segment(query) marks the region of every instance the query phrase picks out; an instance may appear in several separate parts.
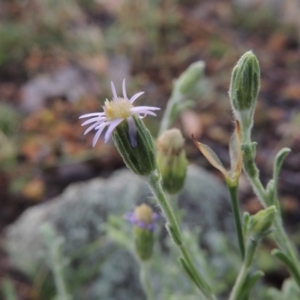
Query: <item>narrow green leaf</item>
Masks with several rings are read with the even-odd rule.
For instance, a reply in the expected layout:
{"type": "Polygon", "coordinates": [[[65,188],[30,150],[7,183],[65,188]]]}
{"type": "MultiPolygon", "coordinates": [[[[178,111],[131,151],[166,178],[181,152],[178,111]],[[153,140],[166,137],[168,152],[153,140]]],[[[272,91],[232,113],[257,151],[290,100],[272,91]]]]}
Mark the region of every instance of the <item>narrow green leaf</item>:
{"type": "Polygon", "coordinates": [[[250,214],[248,212],[244,212],[243,219],[243,232],[244,236],[246,236],[248,231],[248,227],[250,219],[250,214]]]}
{"type": "Polygon", "coordinates": [[[298,271],[294,265],[294,264],[290,258],[284,253],[281,251],[277,249],[276,249],[271,252],[272,255],[277,257],[279,259],[284,263],[295,280],[297,283],[299,287],[300,285],[300,275],[298,271]]]}
{"type": "Polygon", "coordinates": [[[183,257],[179,257],[178,260],[191,280],[195,283],[200,290],[202,290],[202,286],[201,283],[198,282],[198,279],[194,274],[187,263],[183,257]]]}
{"type": "Polygon", "coordinates": [[[239,296],[239,299],[248,299],[251,290],[257,282],[258,280],[264,276],[264,274],[263,272],[259,270],[260,271],[255,271],[254,273],[250,274],[250,273],[248,274],[243,287],[239,296]]]}
{"type": "Polygon", "coordinates": [[[173,240],[178,246],[182,245],[182,241],[180,233],[179,234],[178,229],[170,224],[167,224],[166,227],[169,233],[173,239],[173,240]]]}
{"type": "Polygon", "coordinates": [[[282,148],[278,153],[275,158],[273,168],[273,177],[275,186],[277,186],[278,179],[280,170],[281,170],[282,165],[284,161],[284,160],[291,150],[288,148],[282,148]]]}
{"type": "Polygon", "coordinates": [[[266,189],[266,202],[268,206],[272,205],[276,205],[277,207],[278,210],[279,208],[277,205],[276,201],[275,200],[274,202],[276,193],[276,188],[274,179],[271,179],[268,183],[266,189]]]}

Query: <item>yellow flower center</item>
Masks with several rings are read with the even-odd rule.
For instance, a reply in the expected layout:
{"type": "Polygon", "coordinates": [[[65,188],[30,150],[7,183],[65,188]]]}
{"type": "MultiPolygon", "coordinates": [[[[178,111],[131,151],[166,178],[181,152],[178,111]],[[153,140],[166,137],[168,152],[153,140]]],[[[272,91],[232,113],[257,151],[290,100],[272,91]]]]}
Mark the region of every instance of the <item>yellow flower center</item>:
{"type": "Polygon", "coordinates": [[[118,98],[117,100],[113,101],[106,100],[104,104],[104,109],[106,116],[108,120],[123,119],[124,119],[131,116],[130,108],[134,108],[133,107],[129,100],[122,98],[118,98]]]}
{"type": "Polygon", "coordinates": [[[153,220],[153,212],[151,207],[146,204],[142,204],[136,207],[134,212],[137,220],[141,222],[143,222],[147,224],[151,224],[153,220]]]}

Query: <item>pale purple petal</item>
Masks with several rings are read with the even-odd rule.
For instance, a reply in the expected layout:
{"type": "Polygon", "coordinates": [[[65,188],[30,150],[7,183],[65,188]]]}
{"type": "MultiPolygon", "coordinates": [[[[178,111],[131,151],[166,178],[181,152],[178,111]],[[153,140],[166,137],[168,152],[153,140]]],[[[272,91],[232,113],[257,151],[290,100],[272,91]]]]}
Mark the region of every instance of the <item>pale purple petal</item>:
{"type": "Polygon", "coordinates": [[[127,118],[129,130],[129,136],[131,144],[132,147],[136,147],[137,145],[136,135],[137,131],[135,122],[133,118],[131,117],[129,117],[127,118]]]}
{"type": "Polygon", "coordinates": [[[154,212],[152,216],[153,219],[152,223],[148,224],[142,221],[139,221],[136,216],[134,212],[129,212],[124,215],[124,218],[132,224],[140,228],[149,230],[150,231],[154,231],[155,227],[155,220],[156,220],[158,215],[154,212]]]}
{"type": "Polygon", "coordinates": [[[137,220],[135,215],[134,212],[129,212],[125,214],[124,217],[124,218],[130,222],[130,223],[135,224],[137,220]]]}
{"type": "MultiPolygon", "coordinates": [[[[90,113],[83,115],[79,117],[80,119],[85,118],[90,118],[82,123],[82,126],[89,125],[89,126],[84,133],[85,134],[93,130],[97,131],[93,139],[93,147],[95,146],[104,129],[108,126],[104,138],[105,144],[111,136],[114,129],[124,120],[123,118],[112,120],[108,120],[106,114],[106,105],[103,106],[104,112],[90,113]]],[[[154,111],[161,109],[157,107],[143,106],[139,106],[130,108],[130,112],[131,116],[127,117],[129,137],[131,146],[136,148],[137,144],[137,130],[135,121],[133,115],[136,115],[136,117],[142,118],[148,115],[156,116],[156,113],[154,111]]],[[[137,93],[130,98],[130,100],[128,99],[126,89],[126,79],[123,79],[122,86],[123,98],[128,101],[132,104],[137,98],[141,96],[144,92],[137,93]]],[[[114,83],[111,81],[111,88],[113,96],[113,101],[117,101],[122,100],[122,98],[118,98],[114,83]]]]}
{"type": "Polygon", "coordinates": [[[104,126],[108,126],[109,125],[111,121],[108,121],[104,122],[100,124],[98,123],[96,128],[95,126],[95,130],[98,130],[100,127],[104,126]]]}
{"type": "Polygon", "coordinates": [[[111,82],[111,87],[113,95],[113,99],[117,99],[118,98],[117,95],[115,87],[113,82],[111,82]]]}
{"type": "Polygon", "coordinates": [[[144,112],[148,115],[157,116],[156,113],[149,111],[144,112]]]}
{"type": "Polygon", "coordinates": [[[81,124],[81,126],[84,126],[93,122],[98,122],[106,120],[106,117],[102,117],[98,118],[100,117],[94,117],[96,118],[92,118],[88,120],[81,124]]]}
{"type": "Polygon", "coordinates": [[[131,97],[129,101],[131,102],[129,103],[132,103],[139,97],[143,94],[144,94],[144,92],[140,92],[138,93],[137,93],[131,97]]]}
{"type": "Polygon", "coordinates": [[[145,106],[136,106],[138,107],[134,107],[130,109],[130,111],[138,113],[139,112],[144,112],[150,110],[150,111],[153,110],[159,110],[161,109],[157,107],[145,106]]]}
{"type": "Polygon", "coordinates": [[[98,117],[103,116],[106,114],[103,112],[100,113],[93,113],[85,114],[79,117],[79,119],[92,117],[95,116],[100,116],[98,117]]]}
{"type": "Polygon", "coordinates": [[[147,115],[157,116],[156,115],[156,114],[152,112],[148,111],[144,111],[146,112],[142,112],[138,113],[139,116],[143,115],[142,118],[146,116],[147,115]]]}
{"type": "Polygon", "coordinates": [[[110,123],[106,122],[100,124],[100,126],[98,122],[96,122],[96,123],[87,128],[85,132],[84,131],[84,135],[85,135],[89,132],[94,129],[97,130],[103,127],[104,128],[110,123]]]}
{"type": "Polygon", "coordinates": [[[104,140],[105,144],[109,139],[110,138],[113,131],[123,120],[124,119],[118,119],[111,121],[111,122],[108,129],[107,130],[105,134],[104,140]]]}
{"type": "MultiPolygon", "coordinates": [[[[106,126],[102,126],[102,128],[101,126],[95,135],[93,139],[93,143],[92,144],[94,148],[102,132],[106,126]]],[[[105,124],[100,124],[103,125],[105,124]]]]}
{"type": "MultiPolygon", "coordinates": [[[[150,107],[146,107],[140,106],[139,107],[135,107],[130,109],[131,113],[134,114],[138,114],[140,118],[144,118],[147,114],[148,115],[156,116],[156,113],[152,112],[149,108],[150,107]]],[[[154,107],[155,110],[160,109],[154,107]]]]}
{"type": "Polygon", "coordinates": [[[123,80],[122,87],[123,95],[124,99],[127,99],[126,87],[125,78],[123,80]]]}

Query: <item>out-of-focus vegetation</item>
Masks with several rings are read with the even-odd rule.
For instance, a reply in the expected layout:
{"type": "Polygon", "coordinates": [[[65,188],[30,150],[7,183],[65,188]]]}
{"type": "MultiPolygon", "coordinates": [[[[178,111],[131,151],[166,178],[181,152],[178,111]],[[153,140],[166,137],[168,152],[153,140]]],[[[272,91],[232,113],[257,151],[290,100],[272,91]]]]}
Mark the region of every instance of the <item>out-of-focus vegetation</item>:
{"type": "MultiPolygon", "coordinates": [[[[190,63],[201,59],[206,62],[206,92],[196,98],[197,102],[195,109],[186,111],[176,125],[182,126],[188,142],[187,150],[191,159],[198,160],[199,154],[189,141],[190,133],[215,146],[221,159],[228,162],[226,148],[232,127],[229,103],[227,97],[231,69],[238,57],[247,50],[252,49],[259,58],[262,70],[262,85],[256,117],[255,138],[262,147],[258,150],[258,164],[269,163],[274,151],[283,145],[293,148],[282,171],[282,183],[283,205],[291,227],[298,223],[300,214],[298,185],[300,178],[300,139],[298,127],[300,100],[299,80],[300,76],[299,42],[300,28],[298,17],[300,10],[298,1],[268,1],[264,3],[244,1],[187,1],[163,0],[147,1],[45,0],[2,0],[0,4],[0,227],[5,227],[14,220],[28,207],[47,200],[61,192],[69,183],[108,173],[122,164],[113,147],[99,142],[95,148],[91,148],[92,134],[83,138],[78,116],[83,113],[101,110],[104,99],[110,97],[109,81],[131,77],[129,89],[130,93],[138,89],[146,91],[146,96],[138,101],[156,104],[163,109],[171,91],[172,82],[190,63]],[[99,84],[99,90],[70,99],[63,89],[49,93],[43,93],[37,109],[25,110],[24,86],[41,76],[55,86],[54,73],[71,66],[84,78],[91,74],[99,84]]],[[[259,209],[258,203],[242,177],[241,195],[246,209],[253,213],[259,209]]],[[[282,278],[272,262],[263,261],[271,282],[282,283],[282,278]]],[[[147,121],[153,133],[157,132],[157,123],[147,121]]],[[[263,179],[271,170],[263,166],[262,175],[263,179]]],[[[43,85],[32,85],[35,91],[43,90],[43,85]]],[[[9,267],[3,267],[4,272],[8,273],[9,267]]],[[[267,250],[273,245],[263,245],[267,250]]],[[[207,167],[205,160],[199,159],[207,167]]],[[[11,285],[5,284],[8,291],[11,285]]]]}

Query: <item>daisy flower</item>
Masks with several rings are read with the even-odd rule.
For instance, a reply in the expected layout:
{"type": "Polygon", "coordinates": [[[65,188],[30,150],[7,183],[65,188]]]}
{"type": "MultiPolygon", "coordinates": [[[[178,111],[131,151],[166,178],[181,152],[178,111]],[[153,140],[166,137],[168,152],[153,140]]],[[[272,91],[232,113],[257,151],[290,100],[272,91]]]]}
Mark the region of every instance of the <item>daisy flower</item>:
{"type": "Polygon", "coordinates": [[[154,212],[150,206],[144,203],[136,207],[133,212],[129,213],[125,215],[125,219],[129,221],[130,223],[134,225],[133,235],[134,237],[135,252],[138,257],[141,261],[145,261],[150,259],[152,257],[155,240],[154,234],[155,224],[155,220],[157,219],[158,215],[154,212]]]}
{"type": "Polygon", "coordinates": [[[84,126],[90,124],[92,124],[85,130],[84,135],[93,130],[97,131],[93,140],[93,147],[95,146],[102,132],[107,128],[104,137],[105,144],[110,138],[115,128],[124,121],[128,121],[130,143],[132,147],[136,147],[137,143],[136,138],[136,125],[133,117],[137,117],[141,119],[148,115],[157,116],[153,111],[161,109],[157,107],[143,106],[138,106],[134,107],[133,104],[136,99],[141,96],[145,92],[139,92],[135,94],[129,99],[126,92],[125,78],[122,85],[123,97],[118,97],[116,91],[115,87],[113,82],[111,82],[111,86],[113,98],[110,102],[107,98],[103,107],[104,112],[91,113],[85,114],[79,117],[81,119],[90,118],[81,124],[84,126]]]}
{"type": "Polygon", "coordinates": [[[153,212],[152,208],[148,205],[144,203],[138,206],[137,206],[133,212],[130,212],[125,215],[125,219],[135,226],[139,227],[141,229],[150,230],[148,231],[153,231],[155,226],[155,222],[158,218],[158,214],[154,212],[153,212]]]}

